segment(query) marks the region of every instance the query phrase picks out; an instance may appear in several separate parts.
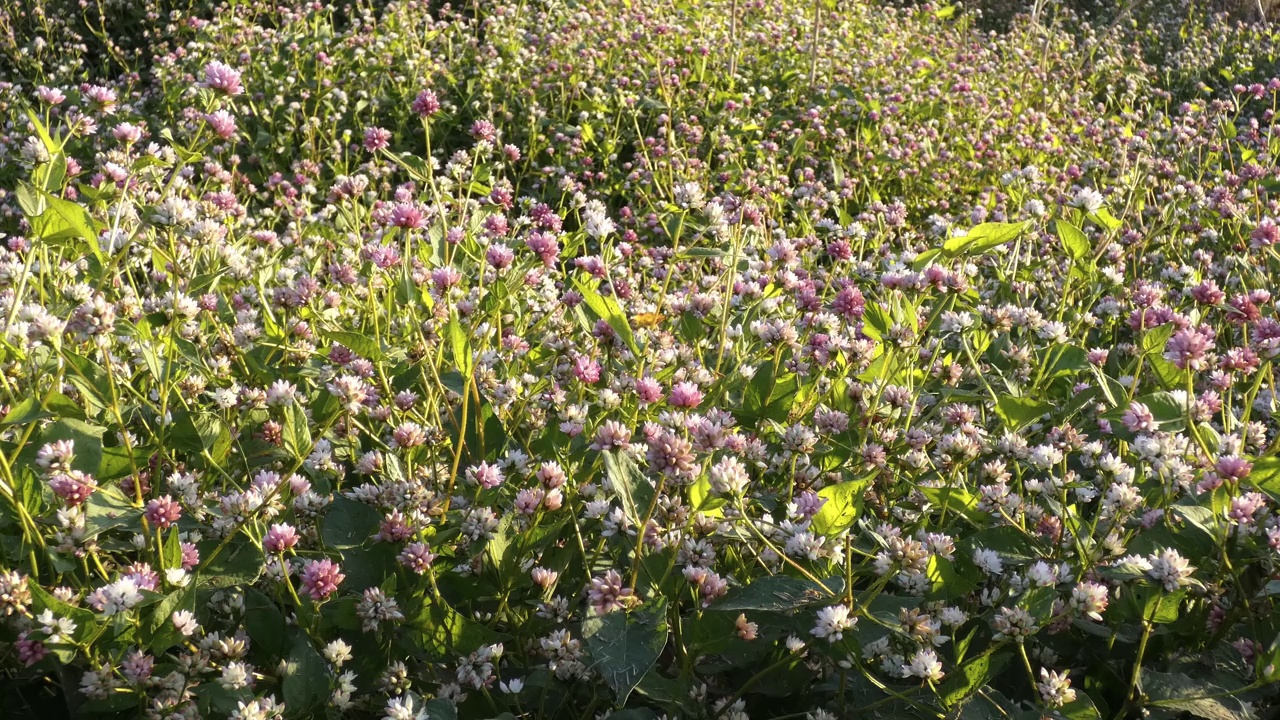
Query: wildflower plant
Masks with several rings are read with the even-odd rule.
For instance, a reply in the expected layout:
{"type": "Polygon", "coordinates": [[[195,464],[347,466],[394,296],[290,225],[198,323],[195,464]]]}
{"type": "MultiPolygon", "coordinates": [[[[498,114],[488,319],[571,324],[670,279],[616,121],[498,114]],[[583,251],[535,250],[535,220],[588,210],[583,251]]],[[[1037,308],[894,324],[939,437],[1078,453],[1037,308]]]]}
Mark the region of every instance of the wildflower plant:
{"type": "Polygon", "coordinates": [[[14,708],[121,717],[620,718],[1267,717],[1280,703],[1280,442],[1274,365],[1280,337],[1273,278],[1280,269],[1274,34],[1185,6],[1132,23],[1093,24],[1060,7],[989,34],[963,6],[759,2],[547,2],[315,4],[284,8],[251,1],[162,13],[152,3],[138,28],[89,23],[105,54],[89,51],[45,15],[0,10],[0,45],[16,79],[0,95],[0,669],[14,708]],[[16,36],[33,22],[57,42],[16,36]]]}

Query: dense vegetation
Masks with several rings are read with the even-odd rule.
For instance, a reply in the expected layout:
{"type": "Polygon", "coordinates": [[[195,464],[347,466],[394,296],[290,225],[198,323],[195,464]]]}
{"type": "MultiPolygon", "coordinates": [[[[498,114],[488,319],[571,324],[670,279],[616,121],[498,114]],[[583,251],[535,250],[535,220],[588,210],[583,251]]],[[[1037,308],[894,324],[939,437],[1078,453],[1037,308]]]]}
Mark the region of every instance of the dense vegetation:
{"type": "Polygon", "coordinates": [[[616,718],[1263,718],[1280,709],[1280,423],[1274,361],[1280,353],[1280,168],[1278,40],[1270,28],[1183,3],[1125,3],[1087,16],[1051,2],[1020,9],[760,0],[525,0],[476,3],[45,3],[15,0],[0,14],[0,364],[0,682],[10,712],[102,717],[616,718]]]}

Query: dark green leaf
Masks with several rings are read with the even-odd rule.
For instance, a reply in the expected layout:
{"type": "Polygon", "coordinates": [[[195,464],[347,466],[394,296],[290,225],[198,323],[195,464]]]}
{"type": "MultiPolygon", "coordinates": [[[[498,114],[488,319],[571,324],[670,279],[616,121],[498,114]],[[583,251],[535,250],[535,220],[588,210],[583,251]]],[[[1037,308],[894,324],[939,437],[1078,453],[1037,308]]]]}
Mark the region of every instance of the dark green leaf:
{"type": "Polygon", "coordinates": [[[826,589],[811,580],[781,575],[760,577],[744,587],[733,589],[721,600],[712,605],[711,609],[719,611],[741,611],[752,610],[782,612],[795,610],[805,605],[828,601],[834,602],[834,595],[843,590],[844,583],[841,578],[832,578],[822,581],[826,589]]]}
{"type": "Polygon", "coordinates": [[[991,654],[978,656],[963,664],[948,676],[939,688],[939,694],[944,705],[949,708],[973,696],[975,692],[985,686],[1010,660],[1014,655],[1009,652],[998,652],[991,654]]]}
{"type": "Polygon", "coordinates": [[[649,600],[641,610],[630,612],[615,612],[589,618],[583,622],[583,631],[586,647],[592,658],[594,668],[614,691],[618,705],[623,705],[641,679],[656,662],[667,642],[666,605],[662,598],[649,600]]]}
{"type": "Polygon", "coordinates": [[[284,654],[287,638],[286,634],[287,628],[284,616],[274,601],[259,591],[252,588],[244,588],[245,614],[245,625],[255,648],[263,652],[267,657],[278,658],[284,654]]]}
{"type": "Polygon", "coordinates": [[[293,641],[292,647],[284,668],[282,686],[283,697],[286,705],[293,712],[304,712],[320,707],[329,697],[331,681],[324,660],[311,644],[305,634],[297,633],[293,641]]]}
{"type": "Polygon", "coordinates": [[[229,542],[215,558],[212,554],[219,543],[209,540],[201,543],[199,549],[205,565],[201,568],[200,581],[201,586],[211,588],[221,588],[237,585],[250,585],[262,574],[264,559],[261,549],[246,538],[239,537],[229,542]]]}
{"type": "Polygon", "coordinates": [[[1250,706],[1228,694],[1226,688],[1179,673],[1162,673],[1143,666],[1140,676],[1141,688],[1148,701],[1147,705],[1182,711],[1206,720],[1251,720],[1256,717],[1250,706]]]}
{"type": "Polygon", "coordinates": [[[74,457],[71,468],[90,474],[97,473],[100,467],[102,455],[102,436],[105,432],[105,428],[71,418],[63,418],[48,426],[41,435],[41,445],[58,440],[71,439],[74,443],[74,457]]]}
{"type": "Polygon", "coordinates": [[[344,549],[362,545],[376,530],[382,519],[380,513],[371,506],[339,496],[327,508],[321,524],[322,537],[326,545],[333,548],[344,549]]]}

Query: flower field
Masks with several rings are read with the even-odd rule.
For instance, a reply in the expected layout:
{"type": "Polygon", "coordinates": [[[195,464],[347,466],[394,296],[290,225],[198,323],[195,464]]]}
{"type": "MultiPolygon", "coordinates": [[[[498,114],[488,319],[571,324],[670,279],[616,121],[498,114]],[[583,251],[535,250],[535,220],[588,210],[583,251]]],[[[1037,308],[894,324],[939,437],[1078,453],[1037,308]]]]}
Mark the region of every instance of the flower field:
{"type": "Polygon", "coordinates": [[[972,720],[1264,719],[1280,713],[1280,140],[1280,38],[1271,27],[1186,2],[1122,4],[1103,17],[1041,1],[999,18],[979,6],[782,0],[536,0],[271,3],[263,0],[50,3],[14,0],[0,10],[0,695],[14,717],[737,720],[862,718],[972,720]]]}

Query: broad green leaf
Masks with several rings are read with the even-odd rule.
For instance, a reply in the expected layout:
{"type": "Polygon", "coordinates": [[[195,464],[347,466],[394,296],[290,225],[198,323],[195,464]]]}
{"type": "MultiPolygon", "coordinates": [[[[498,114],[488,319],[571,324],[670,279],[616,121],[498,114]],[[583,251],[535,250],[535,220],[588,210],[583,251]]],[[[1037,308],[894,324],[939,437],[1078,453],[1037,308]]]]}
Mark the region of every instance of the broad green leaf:
{"type": "Polygon", "coordinates": [[[425,703],[428,720],[458,720],[457,707],[450,701],[443,699],[433,699],[425,703]]]}
{"type": "Polygon", "coordinates": [[[1025,231],[1028,222],[1018,223],[983,223],[969,230],[965,235],[955,236],[946,240],[943,246],[944,251],[952,255],[962,254],[980,254],[988,250],[1013,240],[1025,231]]]}
{"type": "Polygon", "coordinates": [[[1272,683],[1280,681],[1280,634],[1277,634],[1266,649],[1258,655],[1256,662],[1256,668],[1258,679],[1264,682],[1272,683]]]}
{"type": "Polygon", "coordinates": [[[176,447],[197,454],[207,452],[214,462],[218,462],[225,458],[231,447],[233,441],[230,426],[218,416],[210,412],[199,412],[189,413],[183,412],[175,414],[170,440],[176,447]]]}
{"type": "Polygon", "coordinates": [[[378,340],[362,333],[350,331],[325,331],[320,334],[329,341],[342,345],[358,355],[370,361],[377,362],[385,359],[386,355],[381,348],[378,340]]]}
{"type": "Polygon", "coordinates": [[[964,663],[947,677],[939,688],[939,694],[944,706],[949,708],[968,699],[978,690],[985,686],[1013,657],[1012,653],[1006,651],[978,656],[964,663]]]}
{"type": "Polygon", "coordinates": [[[389,578],[394,578],[397,570],[396,558],[397,550],[392,544],[379,542],[367,547],[349,547],[341,551],[341,563],[345,577],[342,587],[346,592],[362,592],[366,589],[382,585],[389,578]]]}
{"type": "Polygon", "coordinates": [[[719,509],[728,503],[728,498],[713,496],[710,482],[705,473],[698,481],[691,485],[689,489],[690,507],[696,512],[702,512],[712,517],[723,517],[723,512],[719,509]]]}
{"type": "Polygon", "coordinates": [[[1174,323],[1165,323],[1165,324],[1152,328],[1144,333],[1141,340],[1142,348],[1144,354],[1162,354],[1176,329],[1174,323]]]}
{"type": "Polygon", "coordinates": [[[329,697],[331,681],[325,661],[315,649],[306,635],[300,632],[295,634],[291,650],[283,670],[282,691],[285,705],[293,712],[303,712],[320,707],[329,697]]]}
{"type": "Polygon", "coordinates": [[[1088,257],[1092,250],[1091,244],[1088,238],[1082,230],[1071,223],[1064,220],[1057,220],[1054,224],[1054,228],[1068,255],[1074,260],[1078,262],[1088,257]]]}
{"type": "Polygon", "coordinates": [[[1082,690],[1077,690],[1075,700],[1058,709],[1057,713],[1069,720],[1097,720],[1102,717],[1092,698],[1082,690]]]}
{"type": "MultiPolygon", "coordinates": [[[[55,617],[66,617],[71,619],[75,622],[77,627],[71,634],[71,638],[77,642],[85,642],[96,636],[101,629],[98,617],[94,612],[86,608],[71,605],[61,600],[40,586],[34,580],[27,583],[32,599],[32,606],[33,614],[38,615],[45,610],[51,611],[55,617]]],[[[70,650],[70,654],[74,657],[74,650],[70,650]]]]}
{"type": "Polygon", "coordinates": [[[628,454],[617,451],[607,451],[602,453],[605,468],[604,479],[606,484],[621,503],[623,511],[640,526],[653,500],[655,489],[628,454]]]}
{"type": "Polygon", "coordinates": [[[719,601],[712,605],[711,609],[719,611],[746,611],[751,610],[781,612],[793,611],[805,605],[829,601],[845,588],[843,579],[836,577],[823,580],[823,587],[810,580],[782,575],[761,576],[744,587],[732,589],[719,601]]]}
{"type": "Polygon", "coordinates": [[[74,444],[74,458],[71,464],[73,469],[90,474],[96,474],[101,466],[102,452],[102,437],[107,429],[71,418],[62,418],[48,426],[41,435],[40,444],[45,444],[60,440],[71,440],[74,444]]]}
{"type": "Polygon", "coordinates": [[[103,532],[117,528],[141,529],[140,520],[144,510],[134,506],[134,499],[125,496],[121,489],[112,486],[102,487],[93,493],[85,504],[85,537],[95,537],[103,532]]]}
{"type": "Polygon", "coordinates": [[[180,610],[194,611],[196,603],[195,583],[193,582],[186,587],[179,589],[164,597],[151,611],[147,626],[148,648],[153,652],[161,652],[181,643],[184,638],[172,621],[173,613],[180,610]]]}
{"type": "Polygon", "coordinates": [[[574,288],[583,296],[584,302],[590,312],[598,319],[603,319],[612,328],[635,355],[640,355],[640,350],[626,316],[621,307],[613,296],[605,296],[583,281],[575,279],[574,288]]]}
{"type": "Polygon", "coordinates": [[[1249,705],[1231,696],[1226,688],[1180,673],[1165,673],[1152,670],[1145,666],[1140,671],[1140,686],[1148,701],[1147,707],[1161,707],[1189,713],[1193,716],[1207,720],[1251,720],[1257,717],[1249,705]]]}
{"type": "Polygon", "coordinates": [[[418,638],[423,648],[434,658],[447,658],[472,652],[481,646],[495,639],[495,634],[485,626],[467,618],[452,608],[437,600],[426,604],[412,626],[418,631],[418,638]]]}
{"type": "Polygon", "coordinates": [[[818,491],[818,495],[826,500],[819,512],[813,517],[812,526],[817,533],[827,536],[837,535],[850,527],[856,519],[863,505],[863,496],[873,477],[868,477],[827,486],[818,491]]]}
{"type": "Polygon", "coordinates": [[[614,692],[617,705],[623,705],[641,679],[656,662],[667,642],[668,637],[665,600],[660,597],[647,601],[643,607],[631,612],[619,611],[589,618],[583,622],[582,629],[586,647],[593,660],[593,666],[614,692]]]}
{"type": "Polygon", "coordinates": [[[51,241],[74,239],[81,241],[86,250],[101,261],[102,255],[99,245],[98,234],[94,222],[86,209],[77,203],[59,198],[41,190],[34,190],[38,197],[39,214],[28,218],[32,228],[39,237],[51,241]]]}
{"type": "Polygon", "coordinates": [[[312,452],[313,444],[308,419],[302,407],[295,402],[291,403],[282,407],[282,444],[289,457],[295,460],[303,460],[312,452]]]}
{"type": "Polygon", "coordinates": [[[230,541],[215,558],[213,554],[220,542],[212,540],[206,540],[200,543],[198,547],[202,560],[199,577],[201,587],[210,588],[223,588],[235,585],[250,585],[262,574],[264,561],[262,549],[242,536],[230,541]]]}
{"type": "Polygon", "coordinates": [[[1105,208],[1101,208],[1089,216],[1089,217],[1109,231],[1117,230],[1121,227],[1122,222],[1111,214],[1109,210],[1105,208]]]}
{"type": "Polygon", "coordinates": [[[321,535],[326,545],[338,549],[352,548],[361,545],[374,534],[382,519],[381,514],[371,506],[345,497],[339,496],[329,505],[321,522],[321,535]]]}
{"type": "Polygon", "coordinates": [[[882,339],[892,325],[892,320],[889,311],[883,304],[872,302],[866,304],[864,309],[862,333],[877,341],[882,339]]]}
{"type": "Polygon", "coordinates": [[[182,563],[182,555],[181,542],[179,536],[179,531],[177,527],[173,527],[167,533],[164,542],[162,546],[163,552],[161,559],[161,569],[165,570],[180,568],[182,563]]]}
{"type": "Polygon", "coordinates": [[[285,619],[275,601],[254,588],[244,588],[245,625],[254,646],[271,657],[281,657],[284,653],[287,639],[287,627],[285,619]]]}
{"type": "Polygon", "coordinates": [[[741,406],[738,412],[741,419],[749,421],[765,419],[783,422],[788,418],[800,387],[800,380],[794,373],[786,372],[783,368],[783,362],[780,357],[776,363],[767,362],[758,367],[755,374],[745,387],[741,406]]]}
{"type": "Polygon", "coordinates": [[[932,585],[930,596],[943,599],[952,599],[962,597],[974,589],[975,583],[957,573],[955,569],[955,562],[935,554],[930,556],[926,574],[932,585]]]}
{"type": "Polygon", "coordinates": [[[1051,403],[1027,397],[1016,397],[1009,394],[998,397],[995,410],[997,414],[1010,429],[1016,430],[1037,420],[1054,408],[1051,403]]]}
{"type": "Polygon", "coordinates": [[[1251,470],[1247,478],[1249,483],[1274,499],[1280,501],[1280,455],[1259,458],[1253,462],[1251,470]]]}

